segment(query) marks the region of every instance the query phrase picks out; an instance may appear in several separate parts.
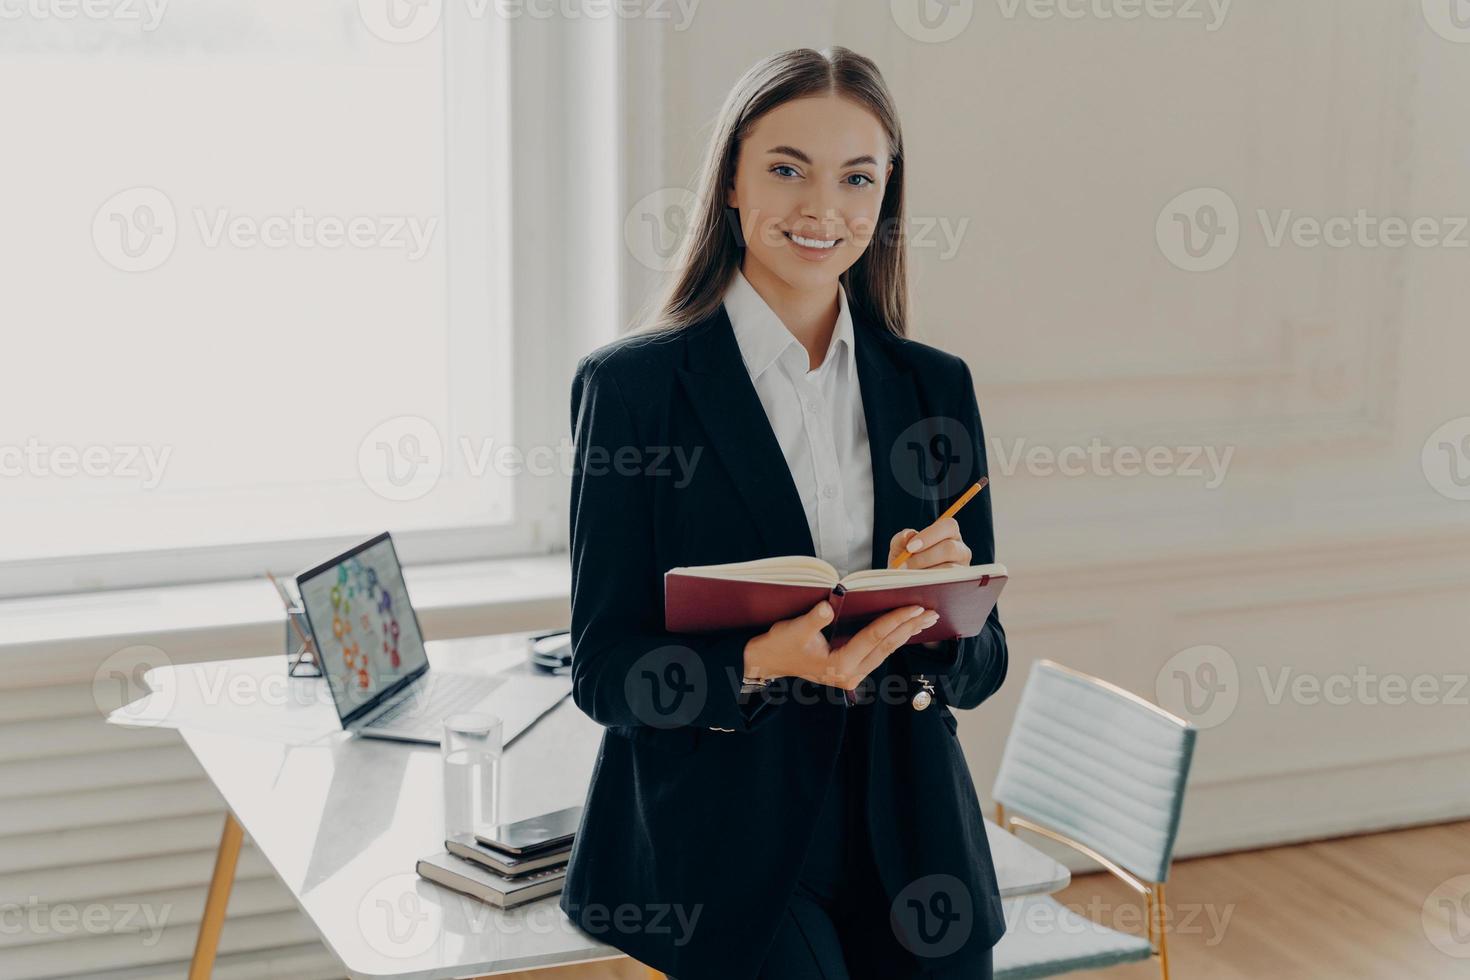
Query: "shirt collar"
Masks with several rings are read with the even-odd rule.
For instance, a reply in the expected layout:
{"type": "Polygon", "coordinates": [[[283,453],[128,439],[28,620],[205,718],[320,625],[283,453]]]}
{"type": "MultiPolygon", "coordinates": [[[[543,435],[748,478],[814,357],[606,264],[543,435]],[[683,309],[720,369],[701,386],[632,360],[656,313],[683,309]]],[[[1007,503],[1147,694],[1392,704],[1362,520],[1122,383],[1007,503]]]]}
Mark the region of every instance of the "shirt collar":
{"type": "MultiPolygon", "coordinates": [[[[752,379],[757,379],[794,345],[800,352],[800,368],[804,372],[808,369],[809,360],[801,344],[738,269],[722,298],[746,367],[752,379]]],[[[845,290],[839,282],[839,311],[829,347],[822,363],[823,368],[835,357],[839,357],[850,366],[854,355],[854,327],[845,290]]]]}

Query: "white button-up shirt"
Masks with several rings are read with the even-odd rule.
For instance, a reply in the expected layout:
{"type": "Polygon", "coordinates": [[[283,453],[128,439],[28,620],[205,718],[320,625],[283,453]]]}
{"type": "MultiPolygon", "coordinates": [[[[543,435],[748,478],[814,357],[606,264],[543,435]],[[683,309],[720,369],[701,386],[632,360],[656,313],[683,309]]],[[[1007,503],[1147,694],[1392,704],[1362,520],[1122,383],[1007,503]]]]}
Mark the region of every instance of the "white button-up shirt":
{"type": "Polygon", "coordinates": [[[744,362],[787,463],[803,505],[817,556],[833,565],[842,574],[871,567],[874,499],[871,458],[855,358],[854,327],[844,289],[839,285],[839,312],[829,347],[818,369],[809,369],[809,354],[738,269],[723,299],[744,362]]]}

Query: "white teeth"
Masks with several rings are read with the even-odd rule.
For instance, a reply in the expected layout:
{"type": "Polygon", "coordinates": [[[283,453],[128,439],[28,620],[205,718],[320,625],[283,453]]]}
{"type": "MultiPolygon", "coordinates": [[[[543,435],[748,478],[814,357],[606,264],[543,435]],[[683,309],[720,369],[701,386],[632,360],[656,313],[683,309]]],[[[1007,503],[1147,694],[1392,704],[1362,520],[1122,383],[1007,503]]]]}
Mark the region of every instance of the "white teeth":
{"type": "Polygon", "coordinates": [[[790,232],[791,239],[796,243],[805,247],[820,249],[834,248],[838,240],[822,240],[806,238],[790,232]]]}

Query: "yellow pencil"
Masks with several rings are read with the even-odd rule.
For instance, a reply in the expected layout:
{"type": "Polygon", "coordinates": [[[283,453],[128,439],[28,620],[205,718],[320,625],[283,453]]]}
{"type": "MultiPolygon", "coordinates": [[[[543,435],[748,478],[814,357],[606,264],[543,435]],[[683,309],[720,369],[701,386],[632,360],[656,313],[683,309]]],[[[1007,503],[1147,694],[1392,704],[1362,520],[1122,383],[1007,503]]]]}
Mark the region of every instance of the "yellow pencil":
{"type": "MultiPolygon", "coordinates": [[[[986,486],[988,482],[988,477],[982,477],[942,513],[936,522],[951,518],[986,486]]],[[[892,567],[897,568],[903,566],[911,555],[909,551],[903,551],[892,567]]]]}

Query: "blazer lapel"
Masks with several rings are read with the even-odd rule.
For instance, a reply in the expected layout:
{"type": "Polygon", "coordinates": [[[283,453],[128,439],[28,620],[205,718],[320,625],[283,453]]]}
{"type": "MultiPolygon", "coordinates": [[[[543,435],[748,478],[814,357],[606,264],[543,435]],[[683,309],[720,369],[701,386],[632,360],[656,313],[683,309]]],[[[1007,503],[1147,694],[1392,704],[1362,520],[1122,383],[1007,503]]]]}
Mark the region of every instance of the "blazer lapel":
{"type": "Polygon", "coordinates": [[[882,328],[862,319],[855,310],[855,353],[871,457],[874,499],[874,523],[872,539],[872,568],[886,568],[889,542],[893,535],[905,528],[923,529],[937,514],[931,496],[924,495],[921,482],[908,478],[916,467],[911,443],[921,438],[913,427],[924,417],[918,398],[917,382],[912,372],[895,361],[882,328]]]}
{"type": "Polygon", "coordinates": [[[679,369],[680,381],[711,444],[709,448],[721,458],[750,513],[771,556],[786,554],[816,555],[803,505],[782,451],[746,369],[723,303],[712,317],[702,325],[689,328],[688,367],[679,369]]]}

